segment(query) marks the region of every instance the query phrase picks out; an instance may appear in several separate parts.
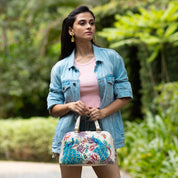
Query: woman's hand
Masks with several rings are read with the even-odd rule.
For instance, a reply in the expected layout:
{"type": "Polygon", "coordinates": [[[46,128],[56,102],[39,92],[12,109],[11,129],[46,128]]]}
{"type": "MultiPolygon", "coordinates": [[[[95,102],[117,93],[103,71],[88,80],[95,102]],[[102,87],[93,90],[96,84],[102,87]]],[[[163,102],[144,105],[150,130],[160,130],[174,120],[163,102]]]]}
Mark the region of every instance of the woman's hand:
{"type": "Polygon", "coordinates": [[[122,108],[128,103],[130,99],[129,97],[125,97],[125,98],[116,99],[116,100],[106,107],[100,110],[101,109],[89,107],[90,115],[91,119],[93,120],[102,119],[118,111],[122,108]]]}
{"type": "Polygon", "coordinates": [[[67,104],[69,109],[72,111],[76,112],[80,115],[84,115],[88,116],[90,112],[89,113],[89,109],[80,99],[79,101],[68,103],[67,104]]]}
{"type": "Polygon", "coordinates": [[[102,119],[106,116],[104,114],[100,109],[96,108],[89,107],[90,115],[88,116],[90,116],[92,120],[97,120],[102,119]]]}
{"type": "Polygon", "coordinates": [[[72,111],[76,112],[80,115],[83,115],[91,117],[92,120],[103,119],[103,118],[108,116],[116,112],[122,108],[129,102],[130,98],[123,98],[121,99],[117,99],[112,103],[108,106],[100,110],[101,109],[89,107],[84,104],[81,100],[74,102],[63,104],[58,104],[52,107],[49,112],[54,117],[60,117],[66,114],[70,111],[72,111]]]}

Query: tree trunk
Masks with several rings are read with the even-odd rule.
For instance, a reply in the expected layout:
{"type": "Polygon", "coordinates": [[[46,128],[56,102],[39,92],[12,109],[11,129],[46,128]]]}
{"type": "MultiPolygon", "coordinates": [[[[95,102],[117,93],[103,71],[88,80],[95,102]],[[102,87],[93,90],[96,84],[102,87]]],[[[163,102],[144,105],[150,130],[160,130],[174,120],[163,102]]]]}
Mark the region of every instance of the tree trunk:
{"type": "Polygon", "coordinates": [[[165,57],[164,50],[164,45],[162,45],[161,48],[161,72],[162,70],[161,74],[162,78],[162,82],[170,82],[168,73],[166,65],[165,57]]]}

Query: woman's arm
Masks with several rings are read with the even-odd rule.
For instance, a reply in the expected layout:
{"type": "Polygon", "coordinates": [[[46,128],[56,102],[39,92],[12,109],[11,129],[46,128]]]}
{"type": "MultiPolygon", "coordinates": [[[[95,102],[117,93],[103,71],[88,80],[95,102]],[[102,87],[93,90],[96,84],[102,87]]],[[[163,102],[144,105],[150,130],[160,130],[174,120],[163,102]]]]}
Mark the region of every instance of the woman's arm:
{"type": "Polygon", "coordinates": [[[89,115],[89,108],[81,101],[75,101],[77,102],[72,102],[65,104],[58,104],[52,107],[49,111],[50,115],[52,115],[54,117],[60,117],[66,114],[70,111],[72,111],[76,112],[80,115],[89,115]]]}
{"type": "Polygon", "coordinates": [[[66,114],[70,111],[67,104],[56,104],[56,105],[49,109],[49,114],[54,117],[60,117],[66,114]]]}
{"type": "Polygon", "coordinates": [[[90,111],[90,116],[92,120],[95,120],[102,119],[118,111],[122,108],[128,103],[130,99],[129,97],[124,97],[126,98],[121,98],[117,99],[109,105],[106,107],[100,110],[97,108],[91,108],[90,111]]]}

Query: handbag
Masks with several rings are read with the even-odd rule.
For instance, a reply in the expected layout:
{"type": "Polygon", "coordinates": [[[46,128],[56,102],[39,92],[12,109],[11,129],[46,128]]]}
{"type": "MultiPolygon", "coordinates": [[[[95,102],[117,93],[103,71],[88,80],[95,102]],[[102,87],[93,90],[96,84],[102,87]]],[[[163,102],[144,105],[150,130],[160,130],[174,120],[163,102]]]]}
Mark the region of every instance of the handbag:
{"type": "Polygon", "coordinates": [[[75,126],[74,131],[66,133],[63,138],[62,141],[61,148],[61,152],[59,158],[59,164],[71,166],[84,166],[82,165],[89,166],[95,166],[111,164],[115,164],[116,160],[116,155],[114,145],[114,141],[110,133],[106,131],[101,131],[101,129],[97,119],[95,122],[96,131],[85,131],[79,132],[79,129],[81,116],[79,116],[76,122],[75,126]]]}

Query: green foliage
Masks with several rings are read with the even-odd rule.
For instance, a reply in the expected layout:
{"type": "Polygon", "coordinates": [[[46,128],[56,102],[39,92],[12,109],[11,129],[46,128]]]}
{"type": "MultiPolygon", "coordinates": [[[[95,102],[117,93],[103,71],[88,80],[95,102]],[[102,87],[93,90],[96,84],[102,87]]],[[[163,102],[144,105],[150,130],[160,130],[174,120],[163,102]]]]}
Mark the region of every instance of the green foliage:
{"type": "Polygon", "coordinates": [[[176,134],[175,127],[178,127],[178,124],[174,125],[168,118],[162,118],[158,115],[154,117],[150,114],[148,114],[146,119],[140,123],[126,122],[126,146],[118,151],[118,154],[121,160],[121,166],[129,172],[135,177],[141,177],[145,178],[152,177],[156,178],[163,177],[168,178],[166,177],[173,178],[178,176],[177,172],[178,162],[178,140],[176,134]]]}
{"type": "Polygon", "coordinates": [[[141,177],[145,178],[152,177],[157,178],[161,177],[170,178],[176,178],[178,175],[177,167],[178,169],[178,140],[177,136],[178,130],[178,124],[177,119],[178,115],[177,108],[178,99],[177,86],[177,82],[163,85],[158,88],[161,91],[159,96],[155,100],[155,110],[159,111],[159,114],[154,115],[147,111],[146,117],[143,121],[133,122],[125,122],[126,128],[126,146],[118,151],[118,154],[121,160],[121,165],[135,177],[141,177]]]}
{"type": "Polygon", "coordinates": [[[157,96],[154,100],[152,109],[156,111],[154,112],[158,112],[158,114],[165,118],[165,117],[170,119],[173,124],[175,123],[175,124],[177,123],[178,109],[178,82],[174,82],[172,83],[160,84],[156,89],[159,93],[158,98],[157,96]]]}
{"type": "Polygon", "coordinates": [[[1,134],[0,141],[0,159],[20,160],[29,161],[51,161],[52,154],[51,151],[52,140],[57,122],[57,119],[53,119],[51,118],[47,119],[43,118],[33,118],[25,120],[20,119],[12,120],[1,120],[0,123],[0,136],[1,134]]]}
{"type": "Polygon", "coordinates": [[[165,11],[164,9],[158,10],[152,7],[148,10],[144,8],[139,7],[139,13],[133,13],[130,11],[127,12],[127,15],[122,16],[120,15],[116,15],[116,21],[114,24],[115,28],[105,28],[102,32],[98,33],[112,42],[111,48],[117,48],[124,45],[133,45],[137,44],[142,43],[146,44],[150,49],[152,53],[148,60],[150,62],[154,60],[165,43],[170,43],[176,45],[178,44],[178,31],[177,33],[178,25],[177,19],[178,17],[178,3],[174,2],[170,2],[168,7],[165,11]]]}
{"type": "Polygon", "coordinates": [[[59,39],[62,19],[69,11],[73,7],[79,5],[81,1],[62,1],[58,2],[54,1],[39,1],[37,2],[33,0],[28,1],[20,0],[16,0],[12,1],[8,0],[9,1],[2,1],[3,8],[0,8],[0,22],[1,26],[0,31],[0,84],[0,117],[4,118],[21,116],[22,117],[28,117],[36,115],[41,116],[47,115],[48,113],[46,109],[46,100],[48,89],[51,68],[58,60],[60,48],[59,39]],[[29,107],[31,111],[29,113],[29,107]]]}
{"type": "MultiPolygon", "coordinates": [[[[177,57],[173,51],[177,51],[178,33],[178,5],[177,1],[171,1],[165,6],[151,6],[149,7],[145,6],[138,7],[137,11],[128,10],[126,14],[116,14],[116,20],[113,27],[105,28],[97,34],[107,39],[109,43],[111,48],[116,48],[121,55],[125,53],[124,51],[128,52],[127,57],[123,59],[128,60],[127,65],[130,71],[129,76],[132,81],[133,86],[134,90],[140,90],[141,95],[142,106],[143,104],[142,110],[143,114],[150,107],[153,99],[158,93],[154,88],[162,82],[166,82],[175,81],[178,79],[175,71],[178,65],[177,61],[177,57]],[[138,85],[137,79],[132,77],[134,71],[132,69],[136,67],[137,62],[140,64],[139,73],[141,88],[137,87],[138,85]],[[131,51],[132,55],[128,56],[131,51]],[[135,51],[131,50],[135,47],[135,51]]],[[[136,95],[137,99],[140,95],[136,95]]]]}
{"type": "Polygon", "coordinates": [[[34,106],[36,105],[43,108],[44,113],[46,113],[46,101],[41,98],[47,95],[48,89],[48,83],[50,71],[52,65],[52,61],[51,61],[46,58],[42,58],[36,56],[38,56],[35,50],[31,47],[25,48],[25,46],[19,42],[16,46],[11,44],[9,49],[10,55],[8,56],[0,56],[0,63],[1,67],[0,71],[1,75],[0,89],[0,116],[3,117],[18,115],[20,113],[24,116],[29,116],[30,112],[33,116],[35,113],[34,106]],[[31,104],[31,112],[24,110],[24,114],[21,113],[22,109],[28,105],[29,107],[31,104]],[[29,103],[34,103],[32,104],[29,103]]]}

